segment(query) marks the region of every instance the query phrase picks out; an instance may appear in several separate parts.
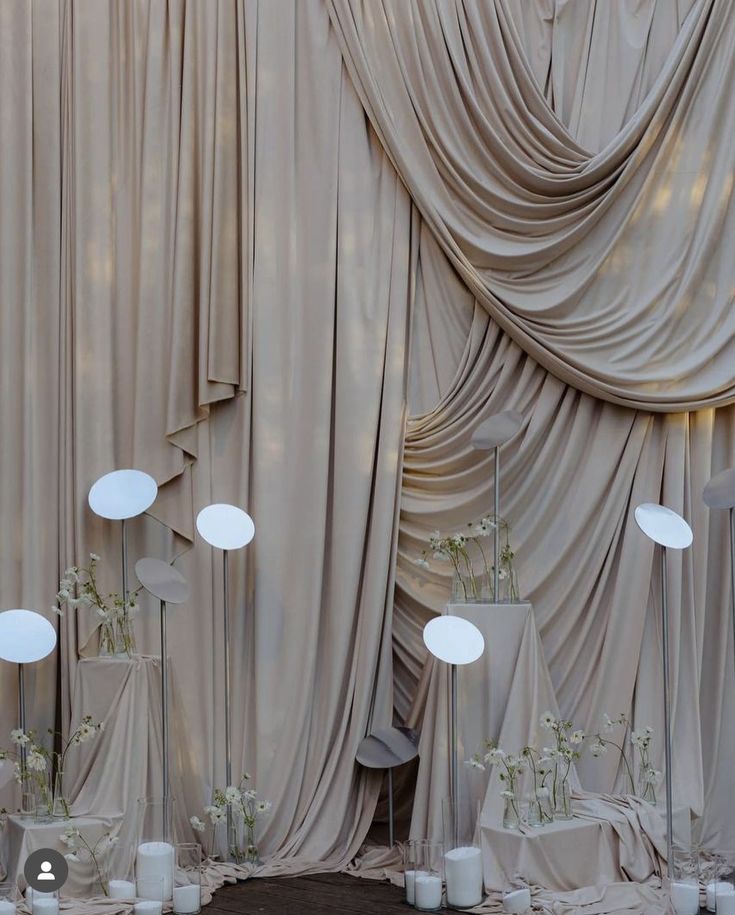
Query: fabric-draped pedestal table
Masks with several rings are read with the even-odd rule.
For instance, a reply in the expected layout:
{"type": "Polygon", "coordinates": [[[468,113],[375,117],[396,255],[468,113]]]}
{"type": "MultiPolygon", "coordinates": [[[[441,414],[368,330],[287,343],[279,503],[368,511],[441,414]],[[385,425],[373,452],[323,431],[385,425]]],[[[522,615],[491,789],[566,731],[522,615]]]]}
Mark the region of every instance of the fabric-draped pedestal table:
{"type": "MultiPolygon", "coordinates": [[[[467,619],[479,628],[485,640],[485,652],[479,660],[458,671],[458,731],[460,796],[470,797],[503,813],[492,801],[500,798],[501,784],[496,772],[491,773],[489,781],[484,774],[461,764],[481,749],[488,738],[512,753],[535,741],[540,715],[547,710],[559,713],[530,602],[512,604],[449,604],[446,612],[467,619]]],[[[442,838],[442,799],[449,797],[449,708],[448,667],[434,662],[419,747],[420,760],[411,829],[412,838],[442,838]]]]}

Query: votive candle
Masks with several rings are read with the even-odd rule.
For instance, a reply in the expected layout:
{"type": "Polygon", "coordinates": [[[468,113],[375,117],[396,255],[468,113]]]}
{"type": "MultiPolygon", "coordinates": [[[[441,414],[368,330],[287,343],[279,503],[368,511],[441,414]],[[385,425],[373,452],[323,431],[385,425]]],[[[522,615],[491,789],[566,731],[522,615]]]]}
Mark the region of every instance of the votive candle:
{"type": "Polygon", "coordinates": [[[199,884],[191,884],[174,887],[173,892],[173,912],[177,915],[195,915],[201,910],[201,890],[199,884]]]}
{"type": "Polygon", "coordinates": [[[442,882],[441,878],[426,872],[420,871],[416,873],[414,880],[414,904],[417,909],[432,911],[440,908],[442,900],[442,882]]]}
{"type": "Polygon", "coordinates": [[[527,912],[531,905],[531,896],[529,888],[524,887],[505,894],[503,898],[503,907],[505,912],[517,915],[527,912]]]}

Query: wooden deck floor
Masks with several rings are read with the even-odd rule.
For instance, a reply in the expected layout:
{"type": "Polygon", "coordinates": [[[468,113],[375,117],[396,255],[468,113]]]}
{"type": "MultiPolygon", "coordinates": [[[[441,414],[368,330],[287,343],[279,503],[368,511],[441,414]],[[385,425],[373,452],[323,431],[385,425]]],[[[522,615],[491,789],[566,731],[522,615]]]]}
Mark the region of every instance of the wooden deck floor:
{"type": "Polygon", "coordinates": [[[341,913],[348,915],[403,915],[414,910],[405,905],[403,890],[386,883],[338,874],[321,874],[304,877],[290,878],[256,879],[223,887],[214,894],[211,904],[203,910],[203,915],[279,915],[334,915],[341,913]]]}

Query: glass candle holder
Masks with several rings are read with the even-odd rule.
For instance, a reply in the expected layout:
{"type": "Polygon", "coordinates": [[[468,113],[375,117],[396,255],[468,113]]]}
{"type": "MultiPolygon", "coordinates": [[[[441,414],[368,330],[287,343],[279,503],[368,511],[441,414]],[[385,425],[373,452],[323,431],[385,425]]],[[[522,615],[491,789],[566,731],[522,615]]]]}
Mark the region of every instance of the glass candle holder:
{"type": "Polygon", "coordinates": [[[707,911],[714,912],[719,911],[717,907],[718,898],[722,898],[726,911],[730,904],[727,894],[735,891],[735,875],[732,861],[735,861],[735,852],[723,851],[703,851],[701,869],[705,885],[706,896],[705,901],[707,911]]]}
{"type": "Polygon", "coordinates": [[[408,904],[414,905],[415,900],[414,895],[415,887],[414,885],[417,866],[417,844],[416,840],[409,840],[404,847],[403,857],[404,871],[405,899],[408,904]]]}
{"type": "Polygon", "coordinates": [[[135,866],[134,868],[136,846],[129,843],[122,843],[117,845],[109,852],[106,863],[105,874],[109,896],[114,899],[134,900],[136,896],[135,875],[135,866]]]}
{"type": "Polygon", "coordinates": [[[57,891],[42,894],[34,892],[32,899],[32,911],[33,915],[59,915],[59,900],[57,891]]]}
{"type": "Polygon", "coordinates": [[[416,847],[417,863],[414,880],[414,905],[416,909],[423,911],[436,911],[441,908],[443,883],[442,874],[443,844],[432,840],[418,841],[416,847]]]}
{"type": "Polygon", "coordinates": [[[173,912],[177,915],[198,915],[201,909],[202,857],[201,845],[197,843],[182,843],[175,846],[176,865],[174,875],[173,902],[173,912]]]}
{"type": "Polygon", "coordinates": [[[446,882],[447,905],[459,908],[468,908],[479,905],[483,901],[484,895],[482,855],[479,842],[479,822],[480,802],[461,798],[457,803],[450,798],[442,800],[442,811],[444,842],[444,871],[446,882]]]}
{"type": "Polygon", "coordinates": [[[699,849],[695,847],[685,847],[675,846],[673,852],[672,869],[673,873],[670,884],[670,892],[672,904],[677,915],[699,915],[699,881],[700,877],[699,858],[699,849]]]}
{"type": "Polygon", "coordinates": [[[720,915],[735,915],[735,851],[719,851],[718,856],[717,881],[715,891],[715,911],[720,915]]]}
{"type": "Polygon", "coordinates": [[[134,908],[136,915],[161,915],[164,901],[163,897],[166,889],[167,878],[160,875],[145,875],[136,877],[136,900],[134,908]]]}
{"type": "Polygon", "coordinates": [[[15,915],[19,894],[15,883],[5,882],[0,882],[0,915],[15,915]]]}
{"type": "Polygon", "coordinates": [[[138,887],[137,895],[149,899],[155,898],[140,892],[140,879],[161,877],[162,881],[162,902],[172,900],[175,856],[173,840],[173,814],[175,802],[173,798],[164,798],[147,797],[138,800],[138,835],[135,866],[135,876],[138,887]]]}

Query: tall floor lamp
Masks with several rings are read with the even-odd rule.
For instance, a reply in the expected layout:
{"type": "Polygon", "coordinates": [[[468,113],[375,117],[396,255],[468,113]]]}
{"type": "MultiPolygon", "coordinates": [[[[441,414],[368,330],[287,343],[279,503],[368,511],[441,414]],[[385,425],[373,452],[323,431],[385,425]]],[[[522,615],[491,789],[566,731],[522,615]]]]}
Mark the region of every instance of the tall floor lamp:
{"type": "Polygon", "coordinates": [[[136,469],[121,469],[104,474],[94,483],[89,492],[88,499],[90,507],[95,514],[109,520],[118,520],[122,522],[121,541],[122,594],[125,605],[128,599],[127,520],[144,513],[153,503],[157,496],[158,488],[156,482],[150,475],[136,469]]]}
{"type": "Polygon", "coordinates": [[[693,536],[690,526],[682,517],[672,510],[662,505],[651,503],[643,503],[635,508],[635,521],[644,534],[661,547],[661,594],[662,616],[664,716],[665,736],[666,793],[667,807],[666,811],[667,869],[669,878],[673,877],[673,775],[672,730],[670,698],[669,620],[668,616],[667,589],[666,554],[668,549],[683,550],[691,545],[693,536]]]}
{"type": "Polygon", "coordinates": [[[450,780],[450,797],[453,803],[454,818],[453,829],[455,843],[458,832],[459,776],[457,692],[458,667],[472,663],[482,656],[485,646],[483,635],[473,623],[461,617],[446,614],[433,618],[423,629],[423,640],[430,653],[439,660],[449,665],[450,677],[450,747],[449,758],[450,780]]]}
{"type": "Polygon", "coordinates": [[[711,508],[728,510],[729,514],[730,579],[731,585],[731,600],[733,620],[733,635],[735,639],[735,467],[723,471],[714,476],[705,487],[703,493],[703,498],[706,505],[711,508]]]}
{"type": "Polygon", "coordinates": [[[189,586],[181,572],[168,563],[156,558],[143,558],[136,563],[135,570],[139,581],[147,591],[159,600],[160,606],[161,684],[162,712],[162,758],[163,792],[164,802],[168,801],[170,794],[169,759],[168,692],[168,662],[166,620],[167,603],[177,605],[186,602],[189,597],[189,586]]]}
{"type": "MultiPolygon", "coordinates": [[[[471,444],[476,450],[485,451],[494,450],[494,512],[496,519],[500,516],[500,448],[516,435],[522,426],[523,416],[519,412],[511,410],[491,416],[480,424],[475,430],[471,439],[471,444]]],[[[499,564],[500,558],[499,531],[496,525],[494,541],[494,569],[493,592],[495,601],[499,601],[499,564]]]]}
{"type": "MultiPolygon", "coordinates": [[[[223,550],[223,578],[224,690],[225,742],[225,766],[226,788],[232,784],[231,750],[230,692],[231,688],[230,677],[229,594],[229,552],[247,546],[256,534],[253,519],[243,510],[236,506],[224,503],[214,503],[202,509],[197,516],[196,525],[200,535],[212,548],[223,550]]],[[[232,823],[232,813],[229,804],[227,810],[227,844],[229,852],[232,823]]]]}
{"type": "MultiPolygon", "coordinates": [[[[26,716],[24,670],[25,664],[38,662],[49,655],[57,645],[57,635],[54,626],[40,613],[23,609],[10,609],[0,613],[0,659],[18,664],[19,725],[20,731],[26,732],[26,716]]],[[[22,772],[26,772],[26,747],[20,744],[20,761],[22,772]]]]}

